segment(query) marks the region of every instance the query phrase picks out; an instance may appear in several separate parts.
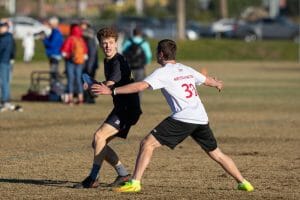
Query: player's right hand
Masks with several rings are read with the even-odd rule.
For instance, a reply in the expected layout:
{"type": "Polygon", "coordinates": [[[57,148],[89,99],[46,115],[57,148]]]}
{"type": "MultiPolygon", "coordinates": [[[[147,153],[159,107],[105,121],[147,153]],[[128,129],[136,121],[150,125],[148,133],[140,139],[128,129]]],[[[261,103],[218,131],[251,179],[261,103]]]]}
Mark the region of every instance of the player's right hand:
{"type": "Polygon", "coordinates": [[[111,95],[112,93],[111,89],[104,84],[102,83],[98,84],[94,84],[91,86],[91,90],[94,94],[99,95],[111,95]]]}

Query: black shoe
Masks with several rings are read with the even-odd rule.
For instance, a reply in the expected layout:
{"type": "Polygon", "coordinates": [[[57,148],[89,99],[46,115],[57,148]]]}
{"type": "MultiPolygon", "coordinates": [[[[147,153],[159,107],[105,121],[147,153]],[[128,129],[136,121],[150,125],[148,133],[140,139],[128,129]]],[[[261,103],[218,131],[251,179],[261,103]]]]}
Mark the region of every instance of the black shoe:
{"type": "Polygon", "coordinates": [[[89,176],[87,177],[81,182],[74,185],[73,184],[73,188],[79,189],[84,188],[97,188],[99,185],[98,179],[94,180],[89,176]]]}
{"type": "Polygon", "coordinates": [[[119,176],[121,175],[117,176],[117,177],[114,182],[108,185],[109,187],[113,187],[120,186],[124,185],[124,183],[130,180],[131,176],[129,173],[128,175],[124,176],[119,176]]]}
{"type": "Polygon", "coordinates": [[[16,105],[14,109],[14,111],[23,112],[23,108],[19,105],[16,105]]]}

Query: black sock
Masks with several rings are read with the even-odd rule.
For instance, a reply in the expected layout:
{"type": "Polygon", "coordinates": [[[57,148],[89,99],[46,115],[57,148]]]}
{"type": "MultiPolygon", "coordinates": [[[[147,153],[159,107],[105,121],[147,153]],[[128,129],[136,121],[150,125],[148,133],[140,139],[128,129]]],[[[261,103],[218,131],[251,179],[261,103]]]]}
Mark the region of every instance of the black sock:
{"type": "Polygon", "coordinates": [[[95,164],[94,163],[89,176],[94,180],[96,180],[100,169],[100,165],[95,164]]]}

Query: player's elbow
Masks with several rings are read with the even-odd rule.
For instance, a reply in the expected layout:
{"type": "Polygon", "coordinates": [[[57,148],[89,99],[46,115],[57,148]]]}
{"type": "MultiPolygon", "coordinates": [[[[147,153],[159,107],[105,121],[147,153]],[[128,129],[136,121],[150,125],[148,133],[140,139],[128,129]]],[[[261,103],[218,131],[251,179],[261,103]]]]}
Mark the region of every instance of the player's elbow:
{"type": "Polygon", "coordinates": [[[148,88],[149,86],[149,84],[147,82],[143,81],[135,83],[138,85],[136,85],[137,87],[136,88],[137,92],[141,92],[148,88]]]}

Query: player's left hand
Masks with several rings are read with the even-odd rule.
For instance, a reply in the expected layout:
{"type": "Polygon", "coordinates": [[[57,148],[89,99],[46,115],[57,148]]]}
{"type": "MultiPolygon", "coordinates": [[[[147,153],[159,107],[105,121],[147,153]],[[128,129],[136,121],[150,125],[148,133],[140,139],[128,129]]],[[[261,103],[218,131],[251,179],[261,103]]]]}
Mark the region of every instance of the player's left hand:
{"type": "Polygon", "coordinates": [[[216,87],[219,91],[220,93],[223,88],[223,81],[222,81],[215,77],[212,78],[216,81],[217,85],[216,87]]]}
{"type": "Polygon", "coordinates": [[[99,95],[108,95],[112,94],[112,93],[111,89],[104,84],[102,83],[98,84],[94,84],[91,86],[91,90],[94,94],[99,95]]]}
{"type": "Polygon", "coordinates": [[[222,81],[218,81],[219,85],[218,83],[218,86],[215,87],[219,90],[220,93],[223,88],[223,82],[222,81]]]}

